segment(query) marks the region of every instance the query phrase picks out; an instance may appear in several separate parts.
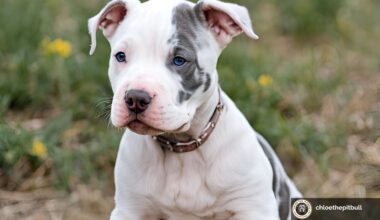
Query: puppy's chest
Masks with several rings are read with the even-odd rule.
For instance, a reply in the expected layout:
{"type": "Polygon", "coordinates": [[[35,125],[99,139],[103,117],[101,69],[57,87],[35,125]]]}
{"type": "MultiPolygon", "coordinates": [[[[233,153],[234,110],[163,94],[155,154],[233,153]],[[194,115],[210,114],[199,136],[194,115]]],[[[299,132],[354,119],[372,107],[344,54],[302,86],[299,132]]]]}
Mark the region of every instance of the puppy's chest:
{"type": "Polygon", "coordinates": [[[197,216],[203,219],[211,218],[212,219],[226,219],[227,216],[230,216],[230,212],[224,209],[221,195],[223,190],[217,190],[213,178],[212,169],[202,156],[197,154],[182,156],[174,155],[167,155],[162,165],[155,168],[157,169],[156,174],[160,174],[156,180],[149,180],[158,183],[156,190],[149,195],[155,205],[159,207],[161,211],[168,215],[172,215],[188,213],[193,213],[197,216]]]}

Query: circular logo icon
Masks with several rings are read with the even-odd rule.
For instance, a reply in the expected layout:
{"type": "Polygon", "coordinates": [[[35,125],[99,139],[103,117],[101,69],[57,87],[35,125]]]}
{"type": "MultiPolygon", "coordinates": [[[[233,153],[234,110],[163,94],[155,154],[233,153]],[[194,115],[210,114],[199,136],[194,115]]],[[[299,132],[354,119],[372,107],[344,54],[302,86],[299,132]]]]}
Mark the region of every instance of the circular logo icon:
{"type": "Polygon", "coordinates": [[[292,212],[295,217],[299,219],[305,219],[309,217],[311,215],[312,211],[312,207],[309,201],[308,201],[304,199],[300,199],[296,201],[295,201],[292,207],[292,212]]]}

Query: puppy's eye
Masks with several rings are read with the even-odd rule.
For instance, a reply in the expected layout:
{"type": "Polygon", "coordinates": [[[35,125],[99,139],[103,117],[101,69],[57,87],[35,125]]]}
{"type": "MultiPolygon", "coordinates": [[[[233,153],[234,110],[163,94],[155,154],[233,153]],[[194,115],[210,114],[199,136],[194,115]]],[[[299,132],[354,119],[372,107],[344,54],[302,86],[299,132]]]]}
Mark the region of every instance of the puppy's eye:
{"type": "Polygon", "coordinates": [[[172,61],[175,66],[179,66],[179,67],[184,65],[187,61],[185,58],[178,56],[177,56],[173,58],[173,61],[172,61]]]}
{"type": "Polygon", "coordinates": [[[126,62],[126,56],[124,52],[119,52],[117,53],[116,53],[115,57],[118,62],[123,63],[121,62],[126,62]]]}

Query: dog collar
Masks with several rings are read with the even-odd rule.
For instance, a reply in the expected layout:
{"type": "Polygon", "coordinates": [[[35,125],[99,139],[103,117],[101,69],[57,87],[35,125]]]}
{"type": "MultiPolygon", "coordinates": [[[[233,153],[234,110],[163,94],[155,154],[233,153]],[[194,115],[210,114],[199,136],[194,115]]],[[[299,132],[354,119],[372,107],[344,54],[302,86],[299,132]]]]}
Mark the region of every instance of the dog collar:
{"type": "Polygon", "coordinates": [[[184,153],[193,151],[199,148],[202,144],[206,142],[206,141],[213,131],[220,117],[222,111],[224,107],[223,103],[221,101],[220,89],[218,89],[219,96],[219,100],[217,105],[209,121],[203,130],[198,138],[194,138],[188,142],[184,142],[176,140],[170,139],[161,135],[157,136],[153,136],[153,139],[157,141],[162,148],[176,153],[184,153]]]}

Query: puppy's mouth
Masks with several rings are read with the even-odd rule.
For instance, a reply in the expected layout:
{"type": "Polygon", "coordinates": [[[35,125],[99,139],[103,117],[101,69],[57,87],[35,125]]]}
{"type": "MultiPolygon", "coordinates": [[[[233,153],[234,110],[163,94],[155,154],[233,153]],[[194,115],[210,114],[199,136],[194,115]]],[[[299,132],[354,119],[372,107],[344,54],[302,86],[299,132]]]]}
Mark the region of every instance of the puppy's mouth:
{"type": "Polygon", "coordinates": [[[126,125],[130,130],[138,134],[143,135],[159,135],[164,133],[166,132],[148,125],[140,120],[136,119],[134,119],[126,125]]]}
{"type": "Polygon", "coordinates": [[[160,129],[149,125],[141,120],[137,119],[135,119],[126,124],[126,127],[130,129],[132,131],[138,134],[143,135],[147,135],[156,136],[161,135],[165,133],[173,133],[182,132],[187,129],[187,127],[188,123],[186,123],[177,128],[177,129],[169,131],[160,129]]]}

